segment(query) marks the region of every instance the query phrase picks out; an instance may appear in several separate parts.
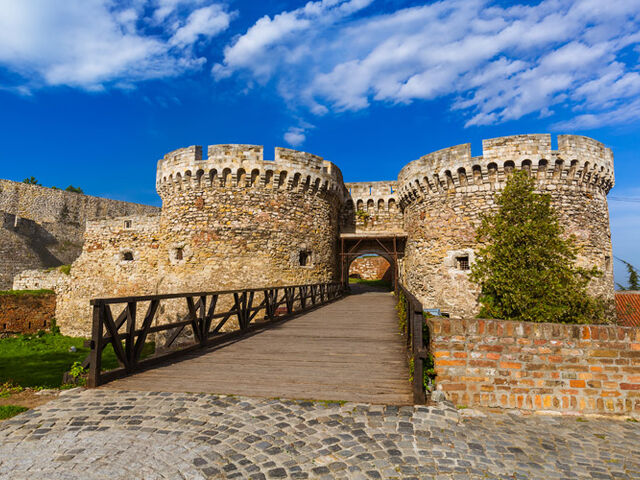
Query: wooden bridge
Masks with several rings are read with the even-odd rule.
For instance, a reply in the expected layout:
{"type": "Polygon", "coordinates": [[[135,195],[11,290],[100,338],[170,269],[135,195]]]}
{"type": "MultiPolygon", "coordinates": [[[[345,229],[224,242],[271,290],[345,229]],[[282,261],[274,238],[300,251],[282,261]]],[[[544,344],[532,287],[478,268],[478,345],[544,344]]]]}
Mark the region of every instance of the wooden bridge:
{"type": "Polygon", "coordinates": [[[171,324],[151,326],[161,300],[176,300],[176,295],[94,300],[94,335],[90,360],[90,386],[127,390],[192,392],[300,399],[331,400],[403,405],[424,402],[422,387],[417,394],[409,378],[407,347],[412,336],[410,327],[404,336],[399,332],[395,298],[391,292],[369,287],[354,286],[351,294],[344,296],[341,283],[256,290],[186,294],[188,313],[183,321],[171,324]],[[148,334],[160,331],[170,332],[167,342],[169,347],[186,327],[194,332],[195,343],[153,358],[142,359],[140,353],[148,334]],[[122,367],[109,372],[101,371],[99,353],[111,342],[122,367]],[[215,314],[216,302],[225,294],[233,297],[232,307],[215,314]],[[231,317],[237,317],[239,329],[221,334],[221,328],[231,317]],[[147,304],[147,312],[140,325],[136,325],[137,304],[147,304]],[[125,307],[115,320],[111,313],[111,305],[125,303],[125,307]],[[265,299],[253,306],[259,293],[265,299]],[[264,314],[264,321],[256,320],[264,314]]]}

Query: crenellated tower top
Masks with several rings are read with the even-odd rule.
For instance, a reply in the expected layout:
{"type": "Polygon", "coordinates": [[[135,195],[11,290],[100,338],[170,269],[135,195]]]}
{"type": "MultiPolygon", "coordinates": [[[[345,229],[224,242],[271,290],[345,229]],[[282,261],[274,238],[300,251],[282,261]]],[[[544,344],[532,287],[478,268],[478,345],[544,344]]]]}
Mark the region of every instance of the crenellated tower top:
{"type": "Polygon", "coordinates": [[[600,192],[605,196],[614,185],[613,155],[610,149],[594,139],[575,135],[558,135],[558,150],[551,150],[551,136],[546,134],[499,137],[483,141],[483,156],[472,158],[470,144],[463,144],[430,153],[406,165],[399,173],[398,180],[401,202],[405,205],[424,195],[437,195],[443,193],[468,193],[486,190],[498,190],[502,188],[510,172],[515,169],[527,170],[536,179],[541,190],[568,188],[600,192]]]}
{"type": "Polygon", "coordinates": [[[265,160],[263,156],[263,146],[238,144],[208,145],[207,158],[203,158],[203,150],[201,146],[192,146],[175,150],[166,154],[157,164],[156,188],[161,195],[169,189],[178,189],[207,186],[212,188],[239,187],[267,188],[277,190],[301,190],[313,192],[327,192],[337,196],[344,201],[348,194],[343,182],[341,171],[337,166],[321,157],[309,153],[276,147],[274,160],[265,160]]]}

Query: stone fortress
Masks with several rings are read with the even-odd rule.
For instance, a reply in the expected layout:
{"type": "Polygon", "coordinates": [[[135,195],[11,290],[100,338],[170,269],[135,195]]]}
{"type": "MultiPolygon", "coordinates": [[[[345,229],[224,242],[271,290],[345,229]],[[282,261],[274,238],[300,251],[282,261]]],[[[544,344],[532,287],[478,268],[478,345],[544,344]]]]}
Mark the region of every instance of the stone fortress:
{"type": "MultiPolygon", "coordinates": [[[[90,335],[89,298],[128,295],[230,289],[343,280],[347,279],[350,261],[361,253],[380,253],[392,264],[394,274],[422,301],[425,308],[438,308],[456,318],[468,317],[476,314],[478,287],[468,280],[469,268],[474,263],[475,233],[481,214],[492,210],[495,198],[514,169],[527,170],[536,180],[539,191],[550,193],[567,235],[574,235],[580,248],[578,263],[599,268],[604,274],[591,282],[591,292],[612,301],[614,289],[610,231],[606,195],[614,184],[612,151],[590,137],[559,135],[557,151],[551,148],[551,135],[518,135],[483,141],[483,156],[472,157],[469,143],[427,154],[401,168],[397,181],[344,183],[339,167],[319,156],[277,147],[274,160],[264,160],[261,145],[211,145],[204,159],[202,147],[193,146],[169,152],[157,164],[156,188],[162,200],[162,210],[133,208],[116,218],[94,219],[87,215],[82,252],[73,263],[69,275],[59,275],[54,282],[57,295],[56,318],[64,333],[90,335]],[[393,237],[395,255],[369,249],[373,241],[393,237]],[[351,239],[350,257],[345,256],[344,238],[351,239]]],[[[30,270],[15,277],[14,288],[29,288],[42,283],[48,274],[30,270]]]]}

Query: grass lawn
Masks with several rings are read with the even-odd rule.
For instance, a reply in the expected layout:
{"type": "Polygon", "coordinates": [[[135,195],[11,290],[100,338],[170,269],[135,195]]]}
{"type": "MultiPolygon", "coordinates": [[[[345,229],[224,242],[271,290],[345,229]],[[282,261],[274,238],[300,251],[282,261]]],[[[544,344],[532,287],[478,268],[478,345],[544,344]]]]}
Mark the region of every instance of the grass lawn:
{"type": "MultiPolygon", "coordinates": [[[[45,333],[47,334],[23,335],[0,339],[0,384],[11,382],[24,388],[29,387],[37,387],[56,388],[61,386],[63,373],[70,370],[71,365],[75,362],[82,362],[89,353],[89,348],[82,347],[85,339],[65,336],[59,334],[45,333]],[[76,347],[76,352],[68,351],[71,346],[76,347]]],[[[103,370],[107,370],[119,367],[111,344],[104,349],[102,360],[103,370]]],[[[142,357],[153,354],[154,346],[151,342],[144,346],[142,357]]]]}
{"type": "Polygon", "coordinates": [[[391,289],[392,287],[390,282],[383,280],[367,280],[359,278],[349,278],[349,284],[362,284],[366,285],[379,287],[391,289]]]}
{"type": "Polygon", "coordinates": [[[26,407],[14,405],[4,405],[0,407],[0,420],[7,419],[12,417],[18,414],[28,410],[28,408],[26,407]]]}

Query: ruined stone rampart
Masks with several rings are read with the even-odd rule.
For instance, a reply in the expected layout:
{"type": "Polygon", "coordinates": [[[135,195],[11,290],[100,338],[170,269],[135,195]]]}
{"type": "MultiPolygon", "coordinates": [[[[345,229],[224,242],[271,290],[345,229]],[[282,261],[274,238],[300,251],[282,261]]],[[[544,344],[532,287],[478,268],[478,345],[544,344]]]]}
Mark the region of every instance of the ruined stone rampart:
{"type": "Polygon", "coordinates": [[[156,212],[160,210],[155,207],[95,197],[59,190],[5,180],[0,180],[0,289],[11,288],[14,276],[25,269],[46,268],[72,263],[81,253],[86,220],[125,215],[156,212]]]}
{"type": "Polygon", "coordinates": [[[613,272],[608,210],[606,195],[614,184],[612,151],[593,139],[571,135],[558,136],[558,150],[551,150],[551,135],[520,135],[483,141],[483,157],[472,157],[469,144],[460,145],[428,154],[401,169],[398,180],[400,201],[404,212],[404,223],[408,236],[403,272],[407,285],[427,307],[444,309],[456,316],[474,315],[477,311],[477,286],[468,281],[468,270],[459,267],[472,263],[476,246],[475,233],[482,214],[495,208],[495,194],[502,190],[511,171],[521,169],[528,171],[536,180],[538,191],[550,194],[566,234],[575,236],[580,249],[578,264],[598,268],[604,273],[590,284],[591,293],[613,300],[613,272]]]}

